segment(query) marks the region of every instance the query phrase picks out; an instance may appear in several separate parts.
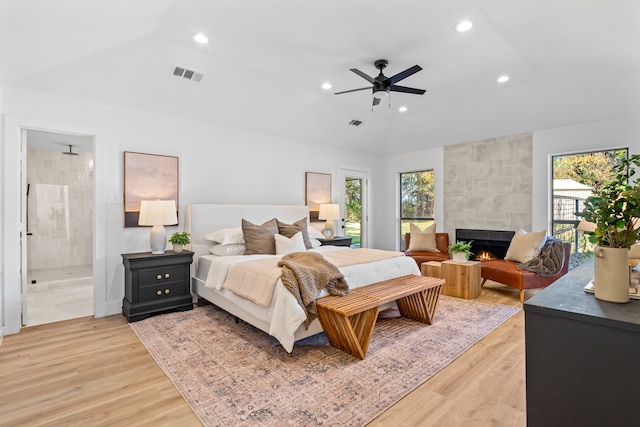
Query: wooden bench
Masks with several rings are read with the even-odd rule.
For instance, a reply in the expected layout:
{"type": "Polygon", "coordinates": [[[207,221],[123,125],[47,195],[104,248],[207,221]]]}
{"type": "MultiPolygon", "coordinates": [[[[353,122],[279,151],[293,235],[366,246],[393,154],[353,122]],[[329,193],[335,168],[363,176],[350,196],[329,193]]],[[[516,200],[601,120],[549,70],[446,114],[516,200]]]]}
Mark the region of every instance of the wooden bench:
{"type": "Polygon", "coordinates": [[[353,289],[350,293],[344,296],[329,296],[321,298],[317,301],[318,317],[331,345],[361,359],[365,358],[370,338],[372,334],[380,306],[395,301],[402,316],[427,324],[432,324],[438,299],[444,280],[436,278],[416,275],[407,275],[353,289]]]}

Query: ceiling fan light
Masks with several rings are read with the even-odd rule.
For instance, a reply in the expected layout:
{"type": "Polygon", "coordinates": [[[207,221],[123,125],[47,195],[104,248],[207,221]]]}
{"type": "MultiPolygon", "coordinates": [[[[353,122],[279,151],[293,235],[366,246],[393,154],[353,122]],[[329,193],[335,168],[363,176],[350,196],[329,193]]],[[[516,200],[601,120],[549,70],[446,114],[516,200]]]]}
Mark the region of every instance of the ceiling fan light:
{"type": "Polygon", "coordinates": [[[375,98],[382,99],[386,98],[389,95],[387,91],[382,89],[374,92],[373,95],[375,98]]]}

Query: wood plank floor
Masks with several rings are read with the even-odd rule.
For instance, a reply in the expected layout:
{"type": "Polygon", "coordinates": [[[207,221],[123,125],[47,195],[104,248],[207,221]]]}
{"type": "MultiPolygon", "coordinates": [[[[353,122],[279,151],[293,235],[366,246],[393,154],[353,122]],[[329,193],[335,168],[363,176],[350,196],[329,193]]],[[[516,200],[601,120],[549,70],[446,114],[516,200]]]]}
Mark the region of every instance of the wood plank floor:
{"type": "MultiPolygon", "coordinates": [[[[97,319],[90,317],[25,328],[18,334],[5,337],[0,346],[0,426],[39,426],[43,425],[88,426],[118,425],[137,426],[199,426],[200,422],[166,376],[153,360],[121,315],[97,319]]],[[[521,311],[435,376],[370,423],[370,426],[487,426],[525,426],[524,316],[521,311]]],[[[519,306],[517,290],[488,283],[477,300],[519,306]]],[[[528,298],[536,291],[527,291],[528,298]]]]}

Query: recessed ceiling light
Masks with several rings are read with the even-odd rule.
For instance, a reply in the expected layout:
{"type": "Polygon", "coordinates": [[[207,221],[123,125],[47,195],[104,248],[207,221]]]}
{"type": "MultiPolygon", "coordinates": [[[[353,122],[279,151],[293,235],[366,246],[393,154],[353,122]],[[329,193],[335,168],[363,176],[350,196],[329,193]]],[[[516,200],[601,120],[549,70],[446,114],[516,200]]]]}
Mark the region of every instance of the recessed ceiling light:
{"type": "Polygon", "coordinates": [[[322,89],[327,90],[331,89],[332,87],[331,83],[327,82],[326,82],[322,84],[322,89]]]}
{"type": "Polygon", "coordinates": [[[456,31],[461,32],[465,32],[469,30],[473,27],[473,23],[472,22],[467,20],[462,20],[456,27],[456,31]]]}
{"type": "Polygon", "coordinates": [[[404,112],[408,111],[408,108],[405,106],[400,106],[398,110],[400,112],[404,112]]]}
{"type": "Polygon", "coordinates": [[[504,83],[510,80],[510,76],[506,75],[501,75],[495,80],[499,83],[504,83]]]}
{"type": "Polygon", "coordinates": [[[195,41],[201,44],[205,44],[209,41],[207,36],[201,33],[197,33],[193,35],[194,42],[195,41]]]}

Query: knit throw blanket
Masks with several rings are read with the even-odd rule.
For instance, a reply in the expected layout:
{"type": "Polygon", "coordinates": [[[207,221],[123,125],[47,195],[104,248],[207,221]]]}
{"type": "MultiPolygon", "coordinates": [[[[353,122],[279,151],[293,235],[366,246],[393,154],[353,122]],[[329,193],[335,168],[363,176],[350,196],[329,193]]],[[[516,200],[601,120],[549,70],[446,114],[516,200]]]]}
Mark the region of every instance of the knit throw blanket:
{"type": "Polygon", "coordinates": [[[322,255],[312,252],[295,252],[282,257],[278,264],[282,269],[281,279],[286,289],[290,291],[304,310],[306,315],[305,327],[308,328],[309,324],[317,317],[317,310],[315,302],[320,294],[321,290],[326,289],[329,295],[337,295],[341,296],[349,293],[349,287],[342,274],[337,267],[326,260],[322,255]]]}
{"type": "Polygon", "coordinates": [[[518,264],[517,268],[521,270],[525,270],[533,272],[540,276],[547,277],[553,276],[559,273],[564,263],[564,257],[563,242],[556,238],[552,237],[548,237],[539,255],[527,262],[518,264]]]}

